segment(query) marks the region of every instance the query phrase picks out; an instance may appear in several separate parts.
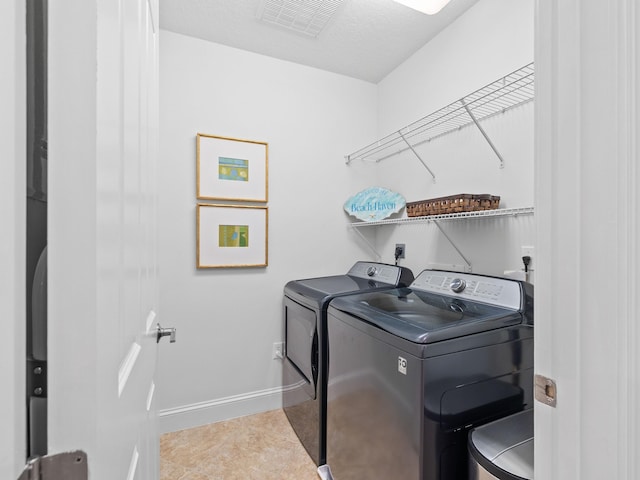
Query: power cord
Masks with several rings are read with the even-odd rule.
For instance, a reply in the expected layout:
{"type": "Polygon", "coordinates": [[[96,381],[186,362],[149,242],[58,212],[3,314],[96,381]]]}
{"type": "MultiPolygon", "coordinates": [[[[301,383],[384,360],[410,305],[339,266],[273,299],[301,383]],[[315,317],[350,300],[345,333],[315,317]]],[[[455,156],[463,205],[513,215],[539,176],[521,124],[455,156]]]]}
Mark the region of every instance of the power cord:
{"type": "Polygon", "coordinates": [[[528,256],[523,256],[522,259],[524,266],[525,277],[525,281],[529,282],[529,266],[531,262],[531,257],[527,255],[528,256]]]}
{"type": "Polygon", "coordinates": [[[399,257],[401,256],[403,252],[403,248],[398,246],[395,249],[394,255],[395,257],[395,264],[397,267],[399,257]]]}

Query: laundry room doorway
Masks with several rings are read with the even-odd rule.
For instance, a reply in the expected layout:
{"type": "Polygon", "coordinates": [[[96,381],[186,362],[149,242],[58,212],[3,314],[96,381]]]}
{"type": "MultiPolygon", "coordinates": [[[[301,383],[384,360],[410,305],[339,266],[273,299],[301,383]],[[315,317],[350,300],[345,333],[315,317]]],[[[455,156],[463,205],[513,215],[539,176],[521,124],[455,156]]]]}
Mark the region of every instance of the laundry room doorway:
{"type": "MultiPolygon", "coordinates": [[[[159,476],[155,377],[158,352],[168,341],[157,337],[159,322],[157,283],[155,170],[158,146],[158,0],[92,2],[65,0],[48,3],[47,40],[48,137],[47,142],[48,304],[47,455],[80,450],[87,454],[90,479],[153,479],[159,476]]],[[[26,330],[24,322],[26,297],[25,248],[26,109],[25,0],[9,0],[0,7],[1,52],[7,68],[0,83],[2,137],[7,161],[1,161],[2,222],[8,227],[0,243],[1,315],[7,319],[7,347],[2,349],[2,384],[9,386],[0,399],[0,477],[17,479],[27,457],[25,356],[26,330]]]]}

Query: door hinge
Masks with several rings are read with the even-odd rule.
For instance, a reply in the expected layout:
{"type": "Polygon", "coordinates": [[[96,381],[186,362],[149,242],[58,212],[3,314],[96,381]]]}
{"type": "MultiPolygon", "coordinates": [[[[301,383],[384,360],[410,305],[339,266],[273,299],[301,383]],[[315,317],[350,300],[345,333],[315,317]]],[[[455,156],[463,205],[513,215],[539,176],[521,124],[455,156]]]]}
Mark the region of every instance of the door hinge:
{"type": "Polygon", "coordinates": [[[47,362],[33,359],[27,359],[27,366],[28,370],[27,381],[27,392],[28,396],[32,396],[46,398],[47,396],[47,362]]]}
{"type": "Polygon", "coordinates": [[[88,480],[88,473],[87,456],[85,452],[81,451],[72,452],[48,455],[34,458],[28,462],[18,480],[88,480]]]}

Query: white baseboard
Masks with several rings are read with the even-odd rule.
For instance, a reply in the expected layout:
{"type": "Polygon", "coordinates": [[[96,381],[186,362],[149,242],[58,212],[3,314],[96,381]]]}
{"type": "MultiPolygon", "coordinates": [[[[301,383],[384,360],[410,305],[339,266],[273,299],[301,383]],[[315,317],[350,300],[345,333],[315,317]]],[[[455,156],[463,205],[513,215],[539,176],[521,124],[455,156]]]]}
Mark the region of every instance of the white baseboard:
{"type": "Polygon", "coordinates": [[[271,410],[282,408],[282,386],[218,399],[159,411],[159,430],[161,434],[195,427],[271,410]]]}

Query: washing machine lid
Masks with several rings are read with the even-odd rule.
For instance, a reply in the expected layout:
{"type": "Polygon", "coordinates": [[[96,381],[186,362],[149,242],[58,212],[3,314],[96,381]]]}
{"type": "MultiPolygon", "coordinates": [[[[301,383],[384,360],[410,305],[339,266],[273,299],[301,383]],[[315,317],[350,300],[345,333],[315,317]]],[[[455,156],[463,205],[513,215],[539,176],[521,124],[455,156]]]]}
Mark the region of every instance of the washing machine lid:
{"type": "Polygon", "coordinates": [[[314,292],[320,297],[328,295],[362,291],[382,286],[394,286],[382,282],[378,282],[372,279],[364,279],[347,275],[331,276],[294,281],[299,286],[314,292]]]}
{"type": "Polygon", "coordinates": [[[331,307],[349,314],[401,338],[420,344],[427,344],[482,332],[511,325],[522,323],[523,317],[521,311],[493,305],[421,291],[410,288],[398,288],[381,291],[362,293],[332,300],[331,307]]]}
{"type": "Polygon", "coordinates": [[[390,288],[402,285],[407,286],[414,280],[412,272],[405,267],[397,266],[374,262],[368,262],[360,261],[353,265],[347,274],[296,280],[288,282],[285,287],[285,295],[295,298],[302,297],[321,303],[335,296],[364,291],[369,291],[373,289],[390,288]]]}

